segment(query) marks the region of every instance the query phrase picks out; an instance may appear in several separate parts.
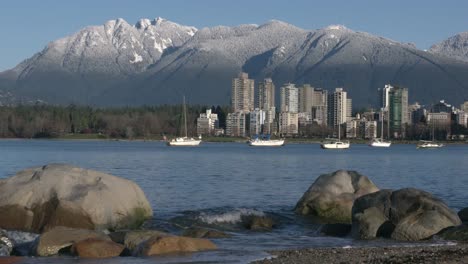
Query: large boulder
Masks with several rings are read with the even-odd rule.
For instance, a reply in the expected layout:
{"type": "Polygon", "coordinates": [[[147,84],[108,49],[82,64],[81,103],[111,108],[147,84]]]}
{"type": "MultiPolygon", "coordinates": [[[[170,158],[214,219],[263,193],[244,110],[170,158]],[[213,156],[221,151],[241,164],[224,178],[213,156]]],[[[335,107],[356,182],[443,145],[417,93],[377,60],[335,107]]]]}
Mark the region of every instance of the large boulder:
{"type": "Polygon", "coordinates": [[[169,236],[165,237],[155,236],[140,244],[135,254],[137,256],[149,256],[176,253],[195,252],[200,251],[213,250],[217,249],[216,245],[209,240],[206,239],[177,236],[169,236]]]}
{"type": "Polygon", "coordinates": [[[354,200],[363,195],[375,192],[379,190],[369,178],[354,171],[341,170],[328,174],[320,175],[305,193],[296,205],[295,212],[299,214],[313,216],[325,223],[351,223],[351,213],[354,200]]]}
{"type": "Polygon", "coordinates": [[[59,251],[64,250],[70,247],[75,243],[90,238],[108,241],[112,240],[103,232],[84,229],[77,229],[65,227],[56,227],[42,234],[36,241],[34,247],[34,254],[38,256],[48,256],[57,255],[59,251]]]}
{"type": "Polygon", "coordinates": [[[84,240],[79,241],[73,244],[72,249],[71,247],[72,254],[76,255],[82,258],[106,258],[115,257],[119,256],[122,252],[126,246],[119,244],[112,241],[95,238],[89,238],[84,240]]]}
{"type": "Polygon", "coordinates": [[[135,228],[142,224],[144,220],[152,217],[152,209],[142,190],[136,184],[131,181],[104,173],[61,164],[54,164],[46,166],[28,169],[19,172],[12,177],[0,182],[0,228],[37,232],[47,230],[55,226],[64,226],[89,229],[110,229],[135,228]]]}
{"type": "Polygon", "coordinates": [[[398,191],[384,190],[363,196],[357,199],[354,204],[352,211],[353,216],[352,221],[352,231],[353,237],[360,239],[370,239],[378,237],[389,237],[393,239],[407,241],[415,241],[428,238],[436,234],[443,229],[461,224],[460,220],[456,213],[449,209],[447,205],[441,200],[424,191],[411,188],[396,190],[398,191]]]}

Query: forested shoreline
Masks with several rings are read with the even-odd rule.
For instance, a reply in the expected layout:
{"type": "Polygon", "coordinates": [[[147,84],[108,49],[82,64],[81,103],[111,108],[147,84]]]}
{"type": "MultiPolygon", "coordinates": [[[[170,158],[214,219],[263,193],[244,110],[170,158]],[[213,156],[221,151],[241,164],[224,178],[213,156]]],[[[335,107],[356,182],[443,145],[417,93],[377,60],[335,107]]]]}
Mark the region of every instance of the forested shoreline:
{"type": "MultiPolygon", "coordinates": [[[[142,138],[158,138],[164,135],[180,135],[182,115],[182,105],[170,105],[114,108],[97,108],[73,105],[65,106],[36,105],[32,106],[20,105],[18,106],[0,106],[0,138],[57,138],[72,134],[98,134],[105,138],[123,138],[127,139],[142,138]]],[[[188,132],[196,135],[196,120],[200,113],[206,110],[206,106],[195,105],[187,107],[188,132]]],[[[223,125],[227,108],[213,105],[212,110],[220,116],[220,124],[223,125]]]]}
{"type": "MultiPolygon", "coordinates": [[[[182,135],[182,105],[169,105],[113,108],[103,108],[73,105],[65,106],[59,106],[40,104],[34,105],[0,106],[0,138],[80,138],[125,139],[160,139],[166,136],[182,135]]],[[[333,129],[314,124],[299,128],[299,134],[295,137],[303,139],[309,138],[316,139],[322,139],[333,134],[333,129]]],[[[421,122],[407,126],[407,132],[405,140],[412,140],[431,139],[431,130],[425,122],[421,122]]],[[[196,121],[200,113],[205,112],[208,106],[196,105],[187,106],[187,121],[188,133],[193,136],[197,136],[197,128],[196,121]]],[[[453,135],[468,135],[468,128],[453,124],[449,131],[435,129],[435,138],[439,140],[446,140],[449,133],[453,135]]],[[[227,106],[210,106],[212,112],[218,114],[220,128],[226,128],[226,117],[231,108],[227,106]]],[[[343,126],[341,137],[345,137],[345,126],[343,126]]]]}

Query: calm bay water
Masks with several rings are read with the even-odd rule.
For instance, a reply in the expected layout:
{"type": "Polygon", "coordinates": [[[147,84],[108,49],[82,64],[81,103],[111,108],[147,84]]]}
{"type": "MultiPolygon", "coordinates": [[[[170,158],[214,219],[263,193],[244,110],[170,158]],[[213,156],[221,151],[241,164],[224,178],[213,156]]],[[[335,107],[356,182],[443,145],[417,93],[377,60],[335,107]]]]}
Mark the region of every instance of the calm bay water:
{"type": "MultiPolygon", "coordinates": [[[[109,173],[135,181],[143,189],[154,209],[154,219],[147,224],[147,228],[162,229],[176,233],[193,224],[218,228],[231,233],[233,238],[214,240],[221,250],[217,251],[180,257],[171,257],[144,259],[120,258],[107,263],[140,263],[198,261],[245,262],[266,256],[265,250],[305,247],[388,244],[389,241],[358,242],[348,238],[338,238],[324,237],[317,234],[317,227],[306,220],[296,216],[291,212],[296,202],[319,175],[341,169],[355,170],[367,176],[379,187],[394,189],[408,187],[423,189],[441,198],[455,210],[468,206],[468,145],[451,145],[441,149],[429,150],[417,150],[414,145],[395,145],[388,149],[371,148],[365,145],[352,145],[351,149],[342,151],[322,151],[317,144],[290,144],[280,148],[255,148],[239,143],[204,143],[198,148],[173,148],[165,146],[162,142],[92,141],[6,140],[0,140],[0,178],[10,177],[23,168],[53,163],[67,163],[109,173]],[[270,215],[279,222],[278,228],[269,233],[258,233],[245,230],[240,224],[240,216],[249,214],[270,215]]],[[[67,259],[56,259],[57,263],[70,262],[95,263],[89,260],[67,259]]],[[[29,259],[30,263],[50,263],[51,259],[29,259]]]]}

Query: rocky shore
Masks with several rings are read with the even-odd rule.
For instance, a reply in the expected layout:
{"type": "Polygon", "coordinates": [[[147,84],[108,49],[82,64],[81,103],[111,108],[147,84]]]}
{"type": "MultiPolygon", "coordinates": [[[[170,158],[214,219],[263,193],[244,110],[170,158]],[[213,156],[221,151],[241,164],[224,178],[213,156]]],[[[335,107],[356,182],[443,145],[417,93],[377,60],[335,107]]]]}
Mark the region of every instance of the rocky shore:
{"type": "Polygon", "coordinates": [[[425,246],[403,247],[383,247],[361,248],[320,248],[295,250],[275,251],[270,253],[275,257],[255,262],[254,263],[270,264],[308,263],[312,264],[331,263],[367,263],[378,264],[418,263],[443,263],[447,264],[464,263],[468,263],[468,244],[461,244],[457,245],[425,246]]]}
{"type": "MultiPolygon", "coordinates": [[[[140,187],[131,181],[104,173],[62,164],[52,164],[24,170],[11,177],[0,181],[0,264],[10,260],[9,256],[34,257],[63,256],[74,256],[82,258],[145,257],[172,254],[181,255],[194,252],[216,250],[218,246],[209,239],[228,239],[233,235],[215,226],[200,226],[196,224],[180,225],[171,233],[162,231],[141,229],[142,224],[153,217],[153,209],[140,187]]],[[[444,201],[422,190],[407,188],[396,190],[380,189],[366,176],[354,171],[341,170],[319,176],[296,204],[294,212],[307,221],[320,221],[319,235],[351,238],[358,240],[388,239],[405,242],[404,246],[369,247],[372,243],[366,244],[362,247],[322,248],[276,251],[271,253],[274,258],[257,261],[257,263],[468,263],[468,207],[455,213],[444,201]]],[[[284,224],[269,215],[252,215],[242,216],[240,227],[249,232],[270,232],[284,224]]]]}

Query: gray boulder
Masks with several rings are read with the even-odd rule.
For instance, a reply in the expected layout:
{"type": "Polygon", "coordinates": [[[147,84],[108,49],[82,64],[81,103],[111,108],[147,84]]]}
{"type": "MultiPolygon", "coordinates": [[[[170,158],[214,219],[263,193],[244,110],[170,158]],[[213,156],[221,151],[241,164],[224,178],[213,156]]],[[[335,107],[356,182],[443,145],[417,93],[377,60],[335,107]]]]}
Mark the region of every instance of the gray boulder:
{"type": "Polygon", "coordinates": [[[363,196],[357,199],[354,204],[352,211],[353,216],[352,221],[352,236],[359,239],[370,239],[378,237],[389,237],[393,239],[407,241],[415,241],[429,238],[443,229],[461,224],[461,222],[457,215],[441,200],[424,191],[411,188],[396,190],[398,191],[384,190],[363,196]]]}
{"type": "Polygon", "coordinates": [[[369,178],[354,171],[340,170],[332,173],[319,176],[298,202],[295,208],[295,212],[302,215],[310,215],[316,217],[323,222],[328,223],[351,223],[351,212],[354,200],[363,195],[375,192],[379,190],[369,178]]]}
{"type": "Polygon", "coordinates": [[[0,228],[37,232],[41,232],[56,226],[64,226],[89,229],[109,229],[132,228],[138,227],[145,220],[152,216],[152,209],[142,190],[136,184],[131,181],[104,173],[61,164],[51,164],[46,166],[27,169],[19,172],[14,176],[5,180],[0,183],[0,228]]]}

